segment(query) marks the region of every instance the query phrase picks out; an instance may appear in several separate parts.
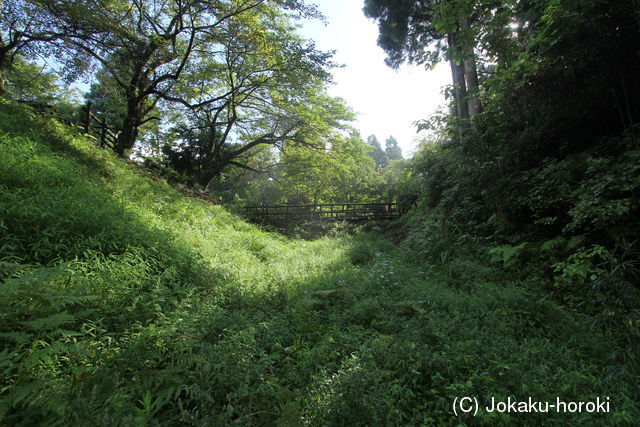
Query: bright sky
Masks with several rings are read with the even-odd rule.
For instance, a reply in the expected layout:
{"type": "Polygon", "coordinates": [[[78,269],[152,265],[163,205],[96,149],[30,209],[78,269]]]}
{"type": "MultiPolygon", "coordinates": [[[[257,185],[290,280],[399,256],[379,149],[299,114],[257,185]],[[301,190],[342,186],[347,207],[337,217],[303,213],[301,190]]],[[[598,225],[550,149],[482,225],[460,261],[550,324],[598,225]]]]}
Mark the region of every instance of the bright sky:
{"type": "Polygon", "coordinates": [[[416,149],[415,139],[417,135],[412,123],[419,119],[427,119],[444,100],[441,89],[451,81],[450,71],[446,64],[440,64],[433,70],[426,70],[422,67],[402,66],[397,72],[384,64],[385,53],[377,44],[378,30],[375,22],[365,17],[362,11],[364,0],[312,0],[327,19],[327,25],[316,21],[305,23],[301,32],[304,37],[315,40],[317,48],[324,50],[336,50],[334,61],[346,67],[334,70],[334,79],[336,83],[330,90],[331,95],[343,97],[358,114],[358,119],[355,124],[364,139],[371,134],[375,134],[383,146],[386,138],[390,135],[396,137],[406,158],[416,149]]]}

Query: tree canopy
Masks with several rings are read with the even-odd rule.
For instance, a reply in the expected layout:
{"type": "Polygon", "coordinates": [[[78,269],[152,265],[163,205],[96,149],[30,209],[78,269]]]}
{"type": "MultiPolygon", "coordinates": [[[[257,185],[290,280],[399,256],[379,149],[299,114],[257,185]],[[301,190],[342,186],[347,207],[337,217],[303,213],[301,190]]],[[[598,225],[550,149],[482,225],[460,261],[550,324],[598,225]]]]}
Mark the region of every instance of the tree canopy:
{"type": "MultiPolygon", "coordinates": [[[[307,72],[320,80],[329,78],[323,68],[329,65],[327,56],[301,40],[293,40],[292,28],[284,11],[313,16],[313,10],[298,2],[253,0],[237,1],[210,1],[191,0],[161,2],[116,1],[103,4],[48,1],[36,2],[12,1],[10,11],[19,10],[12,15],[20,17],[35,11],[34,16],[40,17],[36,23],[7,18],[9,42],[3,42],[2,51],[16,50],[31,41],[53,42],[56,49],[91,60],[100,67],[103,85],[108,75],[110,90],[121,101],[118,138],[115,150],[121,155],[128,154],[135,144],[141,125],[158,118],[152,113],[160,101],[177,104],[199,113],[205,107],[222,109],[221,105],[233,109],[238,100],[266,85],[264,74],[278,66],[279,83],[283,82],[284,70],[298,70],[298,78],[307,72]],[[200,94],[185,90],[189,85],[184,80],[202,77],[204,73],[215,74],[200,94]],[[226,85],[219,83],[227,77],[226,85]]],[[[276,87],[274,80],[268,83],[276,87]]]]}
{"type": "Polygon", "coordinates": [[[399,145],[397,140],[393,136],[389,136],[385,141],[385,153],[388,159],[391,161],[403,159],[402,150],[399,145]]]}

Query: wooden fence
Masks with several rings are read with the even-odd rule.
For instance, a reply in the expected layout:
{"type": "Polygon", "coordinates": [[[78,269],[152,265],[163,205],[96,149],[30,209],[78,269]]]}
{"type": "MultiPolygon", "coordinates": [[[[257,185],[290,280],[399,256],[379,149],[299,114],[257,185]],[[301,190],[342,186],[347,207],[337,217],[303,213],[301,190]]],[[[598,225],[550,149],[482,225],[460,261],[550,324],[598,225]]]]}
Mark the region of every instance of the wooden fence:
{"type": "Polygon", "coordinates": [[[100,118],[92,113],[92,103],[89,101],[83,109],[83,118],[82,123],[78,123],[82,126],[84,134],[97,134],[100,147],[101,146],[107,146],[114,148],[116,144],[118,136],[118,131],[109,125],[104,117],[100,118]]]}
{"type": "Polygon", "coordinates": [[[44,114],[50,114],[67,125],[74,126],[82,132],[88,135],[99,143],[100,146],[106,146],[114,148],[118,138],[118,130],[109,125],[104,117],[101,118],[92,113],[93,104],[89,102],[80,110],[80,118],[57,114],[54,109],[54,106],[47,104],[34,101],[18,101],[31,107],[38,112],[44,114]]]}
{"type": "Polygon", "coordinates": [[[286,221],[286,222],[323,220],[336,221],[355,221],[386,220],[395,218],[401,215],[397,203],[332,203],[327,204],[287,205],[271,205],[245,206],[245,215],[250,219],[261,222],[277,222],[286,221]]]}

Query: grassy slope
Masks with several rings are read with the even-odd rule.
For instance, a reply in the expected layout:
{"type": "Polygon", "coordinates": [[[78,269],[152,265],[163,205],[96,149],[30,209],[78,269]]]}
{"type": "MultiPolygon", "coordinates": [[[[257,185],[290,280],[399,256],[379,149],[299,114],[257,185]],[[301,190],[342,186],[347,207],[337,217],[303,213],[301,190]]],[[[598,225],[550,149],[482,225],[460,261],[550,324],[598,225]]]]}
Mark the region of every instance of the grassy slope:
{"type": "Polygon", "coordinates": [[[534,398],[540,400],[587,400],[610,395],[613,413],[606,415],[483,415],[466,423],[548,422],[624,424],[638,415],[638,387],[620,380],[602,381],[608,345],[605,337],[590,333],[584,322],[550,302],[538,303],[541,295],[532,284],[506,280],[495,270],[468,259],[455,259],[445,268],[408,264],[405,250],[371,234],[299,242],[261,231],[216,206],[183,197],[166,184],[144,177],[139,171],[76,137],[60,124],[34,117],[22,107],[2,103],[0,111],[0,424],[29,424],[126,425],[151,423],[295,425],[300,423],[348,425],[458,423],[451,413],[451,401],[457,396],[534,398]]]}

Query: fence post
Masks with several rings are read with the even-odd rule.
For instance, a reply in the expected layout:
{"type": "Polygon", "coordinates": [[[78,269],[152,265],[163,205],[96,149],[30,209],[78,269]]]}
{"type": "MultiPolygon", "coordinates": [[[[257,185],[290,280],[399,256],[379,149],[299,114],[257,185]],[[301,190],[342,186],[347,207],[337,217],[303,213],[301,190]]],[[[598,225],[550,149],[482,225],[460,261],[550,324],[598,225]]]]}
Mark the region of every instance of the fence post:
{"type": "Polygon", "coordinates": [[[100,145],[102,148],[106,144],[106,140],[107,128],[106,118],[103,116],[101,120],[101,128],[100,141],[100,145]]]}

